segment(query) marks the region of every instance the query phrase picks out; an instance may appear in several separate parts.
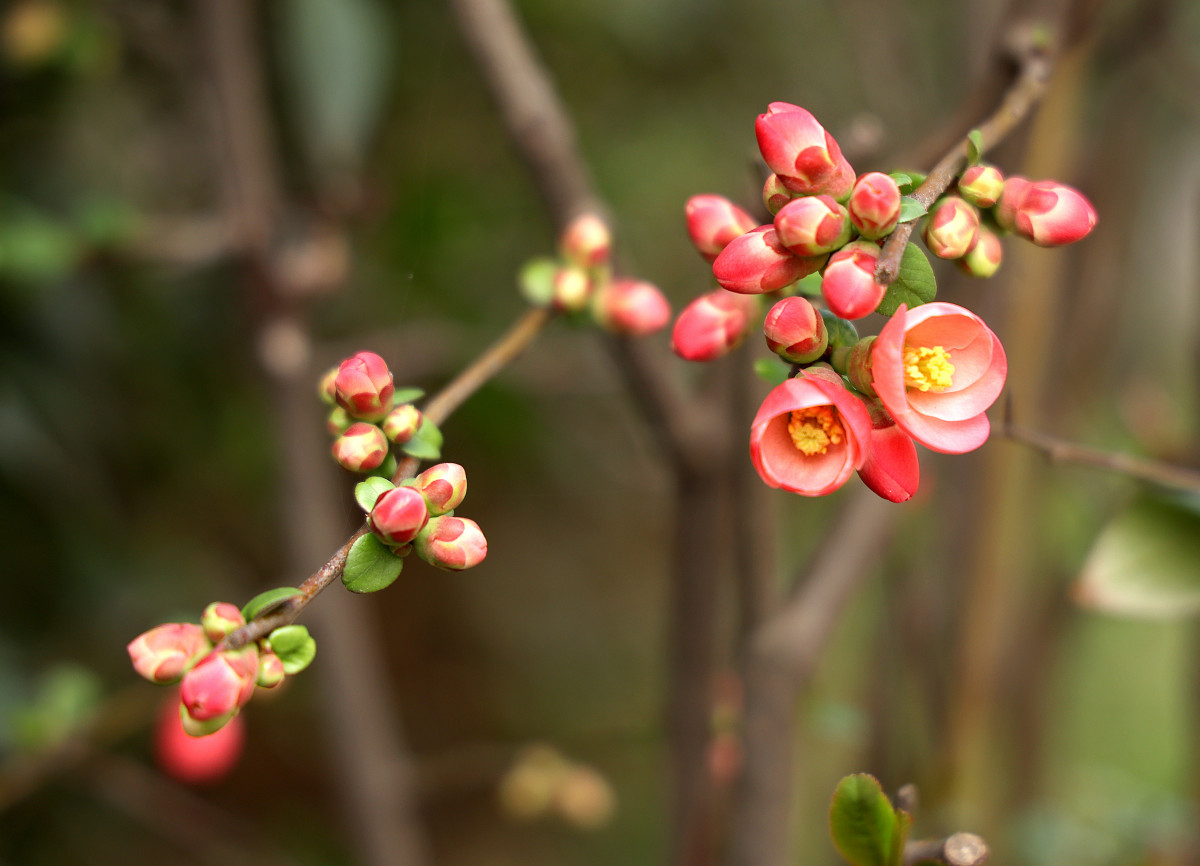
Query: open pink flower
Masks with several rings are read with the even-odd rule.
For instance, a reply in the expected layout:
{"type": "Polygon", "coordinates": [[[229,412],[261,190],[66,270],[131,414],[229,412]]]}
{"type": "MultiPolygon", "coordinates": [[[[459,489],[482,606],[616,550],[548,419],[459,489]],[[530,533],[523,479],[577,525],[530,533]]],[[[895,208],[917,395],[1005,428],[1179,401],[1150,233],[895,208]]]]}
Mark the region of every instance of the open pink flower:
{"type": "Polygon", "coordinates": [[[866,458],[871,434],[871,423],[868,411],[860,399],[835,382],[807,373],[800,377],[787,380],[770,392],[760,407],[751,427],[750,449],[752,462],[765,483],[769,486],[808,496],[825,495],[842,486],[856,469],[861,468],[866,458]]]}
{"type": "Polygon", "coordinates": [[[909,310],[902,304],[880,333],[871,350],[872,384],[882,403],[905,433],[932,450],[947,453],[962,453],[976,449],[986,441],[991,429],[985,412],[999,396],[1005,381],[1007,369],[1006,355],[997,337],[976,314],[951,303],[933,302],[909,310]]]}

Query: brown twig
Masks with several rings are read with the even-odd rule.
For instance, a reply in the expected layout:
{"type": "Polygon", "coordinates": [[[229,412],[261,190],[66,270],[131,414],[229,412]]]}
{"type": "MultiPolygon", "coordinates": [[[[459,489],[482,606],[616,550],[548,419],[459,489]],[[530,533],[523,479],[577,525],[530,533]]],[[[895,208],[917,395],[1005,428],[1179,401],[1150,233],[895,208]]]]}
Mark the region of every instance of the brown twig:
{"type": "Polygon", "coordinates": [[[990,852],[984,840],[975,834],[959,832],[944,839],[910,841],[906,843],[903,856],[904,866],[915,866],[920,863],[939,863],[948,866],[982,866],[988,859],[990,852]]]}
{"type": "MultiPolygon", "coordinates": [[[[1028,40],[1014,50],[1018,66],[1017,76],[995,112],[977,127],[980,137],[980,153],[993,148],[1018,126],[1044,92],[1051,68],[1049,51],[1030,34],[1028,40]]],[[[911,196],[927,209],[944,193],[966,165],[971,146],[969,139],[964,136],[931,170],[923,182],[911,196]]],[[[887,285],[897,280],[902,256],[918,219],[899,225],[885,243],[877,264],[875,275],[876,283],[887,285]]]]}

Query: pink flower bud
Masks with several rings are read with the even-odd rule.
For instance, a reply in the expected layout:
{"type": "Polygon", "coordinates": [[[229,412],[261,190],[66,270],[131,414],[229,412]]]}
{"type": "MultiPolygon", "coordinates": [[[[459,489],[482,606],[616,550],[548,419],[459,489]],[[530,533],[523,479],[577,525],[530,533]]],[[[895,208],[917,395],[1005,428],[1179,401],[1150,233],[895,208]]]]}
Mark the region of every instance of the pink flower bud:
{"type": "Polygon", "coordinates": [[[671,348],[681,358],[691,361],[711,361],[728,353],[740,343],[751,327],[751,317],[760,311],[756,296],[735,294],[719,289],[696,298],[678,315],[673,330],[671,348]]]}
{"type": "Polygon", "coordinates": [[[261,652],[259,658],[259,669],[256,681],[257,686],[265,688],[273,688],[284,680],[286,673],[281,659],[274,652],[261,652]]]}
{"type": "Polygon", "coordinates": [[[430,519],[426,526],[417,537],[414,545],[417,555],[426,562],[436,567],[449,570],[461,570],[473,567],[483,561],[487,554],[487,542],[477,523],[473,520],[445,515],[430,519]]]}
{"type": "Polygon", "coordinates": [[[174,695],[165,703],[155,726],[154,745],[155,762],[163,772],[180,782],[192,785],[201,785],[216,782],[228,775],[236,765],[243,751],[245,737],[244,724],[240,717],[235,717],[226,725],[207,736],[199,737],[186,733],[182,722],[178,696],[174,695]]]}
{"type": "Polygon", "coordinates": [[[753,229],[757,224],[753,217],[727,199],[718,195],[707,194],[690,197],[685,207],[687,231],[693,244],[705,259],[711,262],[735,238],[753,229]]]}
{"type": "Polygon", "coordinates": [[[670,319],[671,312],[669,303],[659,289],[648,282],[630,279],[618,279],[600,289],[593,300],[593,312],[598,322],[608,330],[614,333],[632,336],[644,336],[662,329],[670,319]]]}
{"type": "Polygon", "coordinates": [[[223,718],[231,718],[252,696],[258,672],[258,650],[254,645],[240,649],[210,653],[183,676],[179,696],[189,719],[201,723],[223,718]]]}
{"type": "Polygon", "coordinates": [[[763,326],[764,335],[769,348],[781,357],[793,363],[810,363],[822,356],[828,344],[828,334],[823,317],[806,298],[795,296],[779,300],[767,314],[763,326]]]}
{"type": "Polygon", "coordinates": [[[817,256],[839,248],[850,240],[851,226],[846,209],[827,195],[800,197],[785,205],[775,217],[774,224],[778,239],[789,251],[798,256],[817,256]]]}
{"type": "Polygon", "coordinates": [[[905,502],[917,492],[919,484],[919,462],[914,442],[877,403],[871,407],[872,429],[870,437],[870,449],[866,462],[858,471],[859,477],[872,492],[892,502],[905,502]]]}
{"type": "Polygon", "coordinates": [[[239,608],[234,604],[223,602],[212,602],[203,610],[201,617],[201,624],[207,638],[215,644],[235,629],[245,624],[245,620],[239,608]]]}
{"type": "Polygon", "coordinates": [[[608,261],[612,243],[611,234],[606,224],[596,214],[586,213],[574,218],[564,229],[560,237],[560,247],[564,258],[570,263],[582,268],[593,268],[608,261]]]}
{"type": "Polygon", "coordinates": [[[391,410],[394,391],[392,376],[381,356],[364,350],[341,362],[335,381],[335,391],[337,402],[353,417],[366,421],[379,421],[391,410]]]}
{"type": "Polygon", "coordinates": [[[467,492],[467,478],[463,466],[453,463],[439,463],[425,470],[414,479],[415,487],[424,497],[431,516],[440,516],[458,507],[463,501],[467,492]]]}
{"type": "Polygon", "coordinates": [[[1026,178],[1017,175],[1008,177],[1005,181],[1002,193],[993,213],[995,219],[998,225],[1009,231],[1015,230],[1016,225],[1016,211],[1031,184],[1026,178]]]}
{"type": "Polygon", "coordinates": [[[1040,246],[1049,247],[1064,245],[1078,241],[1090,233],[1097,221],[1096,211],[1088,199],[1072,187],[1054,181],[1044,180],[1029,184],[1015,207],[1014,231],[1040,246]]]}
{"type": "Polygon", "coordinates": [[[403,404],[393,409],[385,418],[380,426],[387,439],[396,444],[404,444],[411,440],[419,428],[422,421],[422,413],[413,404],[403,404]]]}
{"type": "Polygon", "coordinates": [[[411,487],[401,486],[386,491],[378,497],[368,517],[368,523],[373,533],[386,544],[394,546],[405,544],[413,540],[430,517],[425,499],[419,491],[411,487]]]}
{"type": "Polygon", "coordinates": [[[387,457],[389,448],[387,440],[383,432],[375,425],[358,421],[333,443],[331,450],[335,460],[344,468],[353,472],[366,473],[378,468],[387,457]]]}
{"type": "Polygon", "coordinates": [[[822,194],[826,193],[838,198],[849,192],[853,182],[853,173],[835,141],[806,109],[788,103],[776,102],[770,104],[767,112],[756,119],[756,137],[765,162],[789,190],[806,195],[822,194]]]}
{"type": "Polygon", "coordinates": [[[975,243],[965,256],[955,261],[956,266],[965,273],[971,276],[981,278],[991,277],[1000,266],[1003,256],[1003,249],[1001,240],[997,234],[981,226],[975,243]]]}
{"type": "Polygon", "coordinates": [[[978,214],[974,207],[958,196],[946,196],[938,202],[930,212],[924,229],[924,238],[927,248],[936,256],[947,259],[956,259],[962,257],[975,242],[980,225],[978,214]]]}
{"type": "Polygon", "coordinates": [[[877,283],[874,278],[876,263],[881,251],[879,245],[866,241],[858,241],[846,245],[831,257],[822,277],[821,290],[824,299],[831,312],[843,319],[858,319],[873,313],[886,293],[886,287],[877,283]]]}
{"type": "Polygon", "coordinates": [[[773,215],[777,213],[794,198],[799,194],[789,191],[778,176],[772,173],[766,179],[763,189],[763,198],[764,204],[773,215]]]}
{"type": "Polygon", "coordinates": [[[191,623],[168,623],[156,627],[140,635],[126,646],[136,672],[149,681],[159,684],[169,684],[177,681],[201,658],[212,649],[201,625],[191,623]]]}
{"type": "Polygon", "coordinates": [[[332,406],[336,404],[336,381],[340,367],[332,367],[319,379],[318,392],[323,402],[332,406]]]}
{"type": "Polygon", "coordinates": [[[969,203],[981,208],[986,208],[995,205],[1003,193],[1005,182],[1004,174],[995,166],[984,164],[977,164],[967,168],[962,174],[957,184],[959,192],[969,203]]]}
{"type": "Polygon", "coordinates": [[[555,272],[552,282],[552,304],[556,310],[566,312],[577,312],[587,307],[592,291],[592,281],[586,271],[578,267],[572,266],[560,268],[555,272]]]}
{"type": "Polygon", "coordinates": [[[880,172],[870,172],[859,178],[852,190],[847,206],[851,222],[864,238],[876,240],[888,234],[895,228],[900,215],[901,197],[899,186],[893,178],[880,172]]]}
{"type": "Polygon", "coordinates": [[[326,426],[329,433],[334,436],[339,436],[344,433],[355,423],[353,418],[341,406],[334,406],[327,417],[326,426]]]}
{"type": "Polygon", "coordinates": [[[781,244],[773,226],[767,225],[755,229],[734,239],[713,261],[713,274],[719,284],[728,291],[744,294],[760,294],[780,289],[811,273],[816,272],[825,262],[825,256],[804,258],[794,255],[781,244]]]}

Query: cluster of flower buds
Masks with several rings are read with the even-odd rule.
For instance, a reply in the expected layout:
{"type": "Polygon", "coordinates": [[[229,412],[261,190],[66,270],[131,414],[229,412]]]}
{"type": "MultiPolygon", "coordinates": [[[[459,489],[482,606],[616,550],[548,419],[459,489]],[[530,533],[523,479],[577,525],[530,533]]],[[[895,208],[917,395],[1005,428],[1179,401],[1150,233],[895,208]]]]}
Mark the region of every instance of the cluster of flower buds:
{"type": "Polygon", "coordinates": [[[599,325],[612,333],[629,336],[643,336],[659,331],[669,322],[671,313],[668,302],[660,290],[649,282],[625,277],[614,277],[610,260],[611,234],[606,224],[596,214],[586,213],[573,219],[564,229],[559,239],[560,255],[559,259],[539,258],[527,264],[521,275],[522,290],[528,300],[538,306],[549,306],[560,312],[581,317],[589,315],[599,325]]]}
{"type": "Polygon", "coordinates": [[[315,654],[315,644],[303,626],[289,625],[276,629],[266,638],[236,649],[220,646],[225,637],[247,623],[243,610],[228,602],[213,602],[205,608],[198,623],[169,623],[157,626],[140,635],[128,644],[127,649],[136,672],[157,685],[180,683],[178,712],[184,732],[193,737],[205,736],[220,729],[232,720],[250,699],[256,687],[273,688],[283,681],[285,675],[297,673],[307,667],[315,654]]]}
{"type": "Polygon", "coordinates": [[[616,808],[616,798],[611,785],[603,775],[590,766],[571,760],[553,747],[545,744],[536,744],[523,749],[501,779],[498,794],[501,807],[506,814],[515,819],[529,821],[555,815],[573,826],[586,830],[596,829],[609,822],[616,808]]]}
{"type": "Polygon", "coordinates": [[[333,457],[343,468],[356,473],[387,472],[395,468],[390,449],[407,450],[415,437],[429,435],[440,437],[424,419],[419,409],[402,398],[418,399],[422,393],[414,388],[397,392],[386,362],[376,353],[362,351],[344,360],[325,374],[320,381],[319,392],[323,400],[332,407],[327,422],[328,431],[336,437],[331,449],[333,457]]]}
{"type": "MultiPolygon", "coordinates": [[[[1001,235],[1011,232],[1046,247],[1082,240],[1096,224],[1095,208],[1077,191],[1058,182],[1007,178],[995,167],[973,161],[960,176],[954,193],[941,197],[927,212],[909,195],[921,180],[911,174],[870,172],[857,177],[834,140],[806,109],[785,103],[772,103],[754,127],[761,154],[771,172],[764,185],[763,202],[775,219],[762,226],[747,212],[719,195],[696,195],[686,204],[686,227],[694,246],[709,263],[719,288],[695,299],[676,317],[671,348],[686,360],[709,361],[731,352],[760,321],[768,347],[792,367],[789,377],[767,396],[751,426],[751,457],[766,484],[813,497],[839,488],[856,471],[871,490],[892,501],[905,501],[917,491],[919,472],[914,442],[944,453],[961,453],[981,446],[991,430],[985,413],[1003,389],[1007,367],[1002,344],[977,315],[956,305],[931,301],[936,288],[930,271],[924,295],[911,291],[893,296],[874,278],[884,242],[900,223],[924,217],[922,237],[929,251],[979,278],[993,275],[1001,263],[1001,235]],[[878,335],[860,340],[852,322],[877,312],[892,316],[878,335]],[[760,297],[776,299],[761,321],[760,297]],[[821,297],[825,310],[818,310],[805,295],[821,297]],[[908,307],[915,295],[927,303],[908,307]]],[[[913,246],[912,252],[929,273],[924,256],[913,246]]]]}
{"type": "Polygon", "coordinates": [[[404,556],[415,550],[419,558],[438,568],[457,571],[475,567],[487,556],[487,541],[477,523],[470,519],[455,516],[454,511],[465,499],[468,479],[462,466],[452,463],[439,463],[395,487],[381,479],[374,484],[378,494],[370,504],[367,520],[371,533],[397,556],[404,556]]]}

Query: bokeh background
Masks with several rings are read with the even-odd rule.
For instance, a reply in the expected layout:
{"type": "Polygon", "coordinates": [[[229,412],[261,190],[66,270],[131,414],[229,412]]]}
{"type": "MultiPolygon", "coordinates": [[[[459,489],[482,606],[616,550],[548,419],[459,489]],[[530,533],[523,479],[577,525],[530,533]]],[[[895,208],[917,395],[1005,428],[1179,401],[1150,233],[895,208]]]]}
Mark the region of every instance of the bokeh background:
{"type": "MultiPolygon", "coordinates": [[[[171,0],[9,0],[0,11],[0,502],[0,863],[383,863],[416,832],[436,864],[656,864],[668,859],[665,712],[671,476],[600,338],[561,322],[447,423],[445,457],[468,467],[471,494],[461,512],[480,521],[491,545],[484,567],[449,575],[413,562],[386,592],[359,599],[334,587],[305,613],[319,650],[312,669],[246,708],[247,753],[222,782],[189,789],[156,770],[149,731],[165,693],[135,678],[123,646],[144,628],[305,578],[356,526],[351,480],[329,462],[316,376],[359,348],[383,353],[401,383],[436,389],[523,310],[514,275],[528,258],[553,252],[554,231],[444,4],[401,0],[171,0]],[[588,777],[575,806],[528,820],[502,791],[534,743],[557,751],[588,777]],[[361,805],[394,796],[397,778],[415,793],[413,822],[361,805]]],[[[1198,518],[1181,503],[1146,505],[1147,488],[1112,472],[1058,463],[999,436],[972,456],[922,455],[922,494],[903,509],[889,553],[850,607],[798,711],[793,819],[797,862],[835,862],[825,829],[827,799],[841,775],[869,770],[890,790],[910,781],[922,790],[918,833],[981,832],[1001,863],[1178,864],[1198,856],[1200,658],[1188,613],[1196,609],[1198,518]],[[1130,507],[1178,528],[1148,554],[1129,538],[1130,507]]],[[[711,284],[682,227],[687,196],[714,191],[753,207],[760,185],[752,121],[774,99],[806,105],[842,143],[857,170],[923,169],[988,110],[975,91],[1010,12],[1003,2],[780,2],[776,0],[523,0],[515,5],[559,86],[617,233],[621,268],[657,283],[678,308],[711,284]]],[[[1077,248],[1047,252],[1010,241],[997,279],[974,283],[938,263],[941,296],[981,312],[1008,348],[1012,411],[1019,424],[1069,440],[1196,466],[1200,243],[1200,6],[1186,0],[1092,2],[1038,114],[992,157],[1007,171],[1060,179],[1086,191],[1101,214],[1097,230],[1077,248]]],[[[722,584],[711,772],[725,785],[737,760],[736,589],[722,584]]],[[[846,492],[818,502],[773,493],[780,585],[794,581],[846,492]]],[[[687,388],[715,377],[672,358],[661,334],[651,348],[687,388]]],[[[765,355],[755,342],[733,365],[765,355]]]]}

